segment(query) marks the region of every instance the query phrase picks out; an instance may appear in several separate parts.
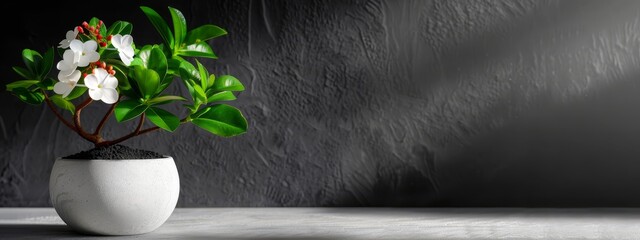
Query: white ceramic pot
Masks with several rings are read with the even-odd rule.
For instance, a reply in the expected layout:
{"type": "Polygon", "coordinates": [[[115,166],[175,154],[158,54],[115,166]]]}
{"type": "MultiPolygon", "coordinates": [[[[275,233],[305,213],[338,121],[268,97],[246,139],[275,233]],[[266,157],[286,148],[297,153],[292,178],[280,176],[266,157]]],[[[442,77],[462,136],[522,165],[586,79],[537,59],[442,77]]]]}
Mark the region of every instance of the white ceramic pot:
{"type": "Polygon", "coordinates": [[[173,158],[167,157],[156,159],[112,160],[84,160],[56,159],[50,177],[50,197],[55,210],[65,223],[73,229],[83,233],[103,235],[128,235],[141,234],[153,231],[163,224],[169,217],[175,208],[179,194],[179,177],[173,158]]]}

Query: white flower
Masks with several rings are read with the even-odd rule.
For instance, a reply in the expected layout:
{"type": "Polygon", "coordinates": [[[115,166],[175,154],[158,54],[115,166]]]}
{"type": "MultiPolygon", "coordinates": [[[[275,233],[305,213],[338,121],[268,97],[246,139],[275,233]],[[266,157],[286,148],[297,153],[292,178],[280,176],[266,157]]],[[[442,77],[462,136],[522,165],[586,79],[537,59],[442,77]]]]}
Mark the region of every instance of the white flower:
{"type": "Polygon", "coordinates": [[[74,71],[75,71],[77,67],[77,62],[80,54],[76,54],[74,51],[70,50],[66,50],[63,55],[63,60],[59,61],[57,65],[56,66],[58,70],[60,70],[58,77],[60,80],[61,76],[65,76],[69,75],[74,71]]]}
{"type": "Polygon", "coordinates": [[[68,96],[70,92],[74,89],[79,79],[80,79],[81,73],[79,70],[76,70],[77,66],[77,60],[80,56],[71,50],[66,50],[63,55],[63,60],[59,61],[56,66],[59,71],[58,76],[59,83],[58,81],[54,86],[54,93],[60,94],[64,97],[68,96]]]}
{"type": "Polygon", "coordinates": [[[120,58],[126,66],[129,66],[133,59],[134,54],[134,50],[132,45],[133,41],[133,39],[131,35],[125,35],[123,36],[119,34],[117,34],[112,37],[111,44],[118,50],[120,58]]]}
{"type": "Polygon", "coordinates": [[[58,94],[62,94],[62,97],[67,97],[70,93],[75,87],[79,79],[80,79],[81,73],[79,70],[74,70],[70,75],[64,76],[58,76],[60,81],[61,82],[57,82],[54,86],[54,92],[58,94]]]}
{"type": "Polygon", "coordinates": [[[73,30],[67,32],[66,35],[66,39],[62,40],[59,44],[59,48],[68,48],[72,40],[75,40],[78,34],[78,28],[74,28],[73,30]]]}
{"type": "Polygon", "coordinates": [[[111,104],[115,103],[118,99],[118,93],[116,89],[118,82],[117,78],[107,73],[107,71],[101,68],[94,69],[94,73],[89,75],[84,78],[84,82],[85,86],[89,88],[89,93],[90,97],[94,100],[101,100],[107,104],[111,104]]]}
{"type": "Polygon", "coordinates": [[[100,57],[97,51],[97,44],[94,40],[90,40],[83,43],[82,41],[78,40],[72,40],[70,43],[70,47],[73,52],[78,55],[77,62],[77,66],[82,67],[88,66],[89,63],[98,61],[100,57]]]}

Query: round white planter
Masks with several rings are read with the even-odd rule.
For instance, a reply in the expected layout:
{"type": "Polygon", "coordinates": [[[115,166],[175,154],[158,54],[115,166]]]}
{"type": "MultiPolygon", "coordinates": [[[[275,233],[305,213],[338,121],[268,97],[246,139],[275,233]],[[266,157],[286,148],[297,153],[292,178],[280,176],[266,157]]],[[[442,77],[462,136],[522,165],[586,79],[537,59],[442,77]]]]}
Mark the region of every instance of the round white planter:
{"type": "Polygon", "coordinates": [[[164,223],[169,217],[175,208],[179,194],[179,177],[173,158],[167,157],[156,159],[110,160],[84,160],[56,159],[50,177],[50,195],[53,206],[58,214],[66,224],[75,230],[83,233],[103,235],[128,235],[141,234],[153,231],[164,223]]]}

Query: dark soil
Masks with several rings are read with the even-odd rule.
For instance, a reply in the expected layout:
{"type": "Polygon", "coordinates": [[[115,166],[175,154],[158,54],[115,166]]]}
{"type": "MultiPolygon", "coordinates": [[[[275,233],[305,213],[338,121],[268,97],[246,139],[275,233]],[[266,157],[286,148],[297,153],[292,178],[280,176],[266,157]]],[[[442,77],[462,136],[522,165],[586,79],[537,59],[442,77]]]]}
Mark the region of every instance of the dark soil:
{"type": "Polygon", "coordinates": [[[156,152],[139,149],[136,149],[121,145],[114,145],[106,147],[95,148],[85,151],[64,157],[64,159],[80,159],[85,160],[98,159],[113,160],[136,159],[146,159],[163,158],[163,155],[156,152]]]}

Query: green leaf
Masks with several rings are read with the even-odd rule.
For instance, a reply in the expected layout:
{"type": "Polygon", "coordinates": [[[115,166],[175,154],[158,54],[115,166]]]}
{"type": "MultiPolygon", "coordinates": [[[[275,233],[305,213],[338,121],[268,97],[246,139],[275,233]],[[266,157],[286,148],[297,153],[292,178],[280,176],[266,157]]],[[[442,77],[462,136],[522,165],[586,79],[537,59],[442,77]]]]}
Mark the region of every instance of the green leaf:
{"type": "Polygon", "coordinates": [[[182,61],[179,68],[180,77],[184,80],[191,80],[191,81],[200,79],[200,75],[198,70],[189,62],[187,61],[182,61]]]}
{"type": "Polygon", "coordinates": [[[143,66],[144,68],[151,69],[157,72],[160,78],[160,79],[164,79],[168,69],[168,62],[166,56],[162,50],[159,45],[145,45],[138,53],[139,58],[134,58],[130,66],[143,66]]]}
{"type": "Polygon", "coordinates": [[[184,40],[186,36],[187,27],[186,20],[183,14],[178,10],[174,8],[170,7],[168,7],[169,11],[170,11],[174,27],[175,45],[174,49],[179,49],[184,40]]]}
{"type": "Polygon", "coordinates": [[[115,72],[114,78],[115,76],[118,80],[118,88],[121,93],[122,94],[131,98],[139,98],[139,91],[137,87],[138,86],[130,83],[128,76],[127,78],[129,68],[123,65],[121,65],[114,63],[115,64],[110,64],[112,65],[115,72]]]}
{"type": "Polygon", "coordinates": [[[113,25],[108,28],[106,36],[119,34],[124,35],[131,34],[133,26],[131,23],[124,21],[116,21],[113,25]]]}
{"type": "Polygon", "coordinates": [[[156,95],[162,93],[173,81],[175,76],[167,74],[164,79],[161,80],[159,86],[156,91],[156,95]]]}
{"type": "Polygon", "coordinates": [[[26,79],[32,79],[36,78],[36,76],[32,76],[34,75],[27,69],[20,67],[18,67],[16,66],[11,68],[19,75],[26,79]]]}
{"type": "Polygon", "coordinates": [[[44,100],[44,94],[39,91],[33,92],[32,92],[25,88],[13,88],[12,93],[22,101],[31,104],[36,105],[41,104],[44,100]]]}
{"type": "Polygon", "coordinates": [[[126,121],[134,118],[145,112],[149,105],[142,104],[135,100],[131,99],[127,99],[122,101],[118,103],[114,110],[114,114],[118,122],[126,121]]]}
{"type": "Polygon", "coordinates": [[[239,110],[229,105],[219,104],[221,105],[216,105],[205,108],[205,113],[198,115],[198,117],[191,120],[196,125],[214,134],[225,137],[233,136],[245,133],[247,128],[247,121],[239,110]]]}
{"type": "Polygon", "coordinates": [[[202,87],[198,85],[194,85],[192,86],[194,90],[195,96],[193,96],[195,100],[198,100],[195,102],[206,103],[207,101],[207,99],[205,91],[201,88],[202,87]]]}
{"type": "Polygon", "coordinates": [[[193,105],[182,105],[185,107],[189,109],[191,113],[195,113],[197,111],[197,107],[193,105]]]}
{"type": "Polygon", "coordinates": [[[148,59],[146,63],[146,68],[151,69],[157,72],[159,76],[160,79],[164,79],[165,76],[168,68],[167,59],[165,55],[162,51],[158,46],[153,46],[155,47],[152,47],[149,53],[148,59]]]}
{"type": "Polygon", "coordinates": [[[132,77],[136,82],[141,94],[144,99],[148,99],[154,96],[159,85],[160,79],[158,74],[156,71],[149,69],[145,69],[139,66],[135,66],[132,73],[132,77]]]}
{"type": "Polygon", "coordinates": [[[46,90],[53,90],[53,88],[56,82],[58,82],[51,78],[48,78],[44,79],[35,85],[41,89],[46,90]]]}
{"type": "Polygon", "coordinates": [[[219,76],[215,81],[212,88],[216,91],[242,91],[245,89],[242,83],[236,78],[230,75],[222,75],[224,76],[219,76]]]}
{"type": "Polygon", "coordinates": [[[94,27],[98,25],[99,21],[99,19],[95,17],[92,17],[89,22],[90,27],[91,26],[95,26],[94,27]]]}
{"type": "Polygon", "coordinates": [[[189,117],[193,119],[198,118],[202,115],[208,112],[208,111],[212,109],[209,107],[199,110],[199,112],[196,108],[195,110],[188,106],[186,106],[190,108],[189,109],[193,110],[191,115],[189,117]]]}
{"type": "Polygon", "coordinates": [[[39,74],[41,78],[43,78],[47,76],[51,69],[53,65],[54,59],[54,50],[53,48],[49,48],[45,54],[42,61],[40,66],[39,67],[39,74]]]}
{"type": "Polygon", "coordinates": [[[20,80],[22,81],[17,81],[10,83],[6,85],[6,89],[7,91],[11,91],[16,88],[23,88],[27,89],[31,86],[40,82],[39,80],[20,80]]]}
{"type": "Polygon", "coordinates": [[[101,36],[105,37],[109,36],[107,34],[108,26],[106,26],[106,25],[103,21],[103,25],[100,27],[99,32],[101,36]]]}
{"type": "MultiPolygon", "coordinates": [[[[130,64],[131,68],[133,66],[140,66],[145,67],[145,62],[139,57],[134,57],[131,63],[130,64]]],[[[143,51],[138,52],[141,53],[143,53],[143,51]]]]}
{"type": "Polygon", "coordinates": [[[157,126],[165,130],[172,132],[180,125],[180,121],[178,117],[169,112],[159,108],[151,107],[146,110],[146,115],[151,122],[157,126]]]}
{"type": "Polygon", "coordinates": [[[209,45],[205,42],[198,42],[200,43],[195,43],[187,46],[178,50],[177,53],[179,55],[189,57],[203,57],[208,58],[217,59],[217,57],[213,52],[213,51],[209,45]]]}
{"type": "Polygon", "coordinates": [[[194,103],[198,100],[197,99],[194,87],[192,87],[196,84],[192,81],[187,79],[182,79],[184,84],[187,88],[194,103]]]}
{"type": "Polygon", "coordinates": [[[187,88],[194,102],[198,101],[197,100],[196,94],[195,90],[193,86],[197,85],[194,80],[199,78],[199,73],[193,65],[187,61],[183,61],[180,65],[179,71],[180,73],[180,77],[187,88]]]}
{"type": "Polygon", "coordinates": [[[151,45],[146,45],[142,47],[136,55],[138,56],[132,61],[131,65],[139,65],[144,67],[147,68],[149,60],[151,53],[152,48],[153,50],[153,46],[151,45]],[[139,58],[142,61],[139,63],[135,60],[139,58]]]}
{"type": "Polygon", "coordinates": [[[204,25],[196,28],[192,30],[187,33],[186,38],[184,42],[188,45],[190,45],[201,42],[206,41],[210,39],[225,35],[228,33],[225,30],[217,26],[208,24],[210,25],[204,25]]]}
{"type": "Polygon", "coordinates": [[[174,46],[174,39],[170,29],[167,24],[161,16],[154,10],[150,8],[145,6],[140,6],[141,9],[148,18],[159,33],[163,39],[167,46],[171,47],[174,46]]]}
{"type": "Polygon", "coordinates": [[[207,85],[206,88],[211,88],[211,85],[212,87],[216,79],[216,76],[213,74],[211,74],[208,79],[207,85]]]}
{"type": "Polygon", "coordinates": [[[30,49],[24,49],[22,53],[23,59],[24,62],[27,67],[27,69],[32,73],[36,73],[37,76],[38,74],[38,67],[43,58],[38,52],[30,49]]]}
{"type": "Polygon", "coordinates": [[[224,91],[222,92],[214,93],[210,95],[207,95],[207,103],[209,103],[221,101],[228,101],[235,100],[236,98],[234,94],[232,92],[228,91],[224,91]]]}
{"type": "Polygon", "coordinates": [[[81,87],[75,87],[65,99],[70,100],[76,99],[77,98],[83,95],[88,89],[89,88],[81,87]]]}
{"type": "Polygon", "coordinates": [[[168,67],[167,74],[170,74],[175,76],[179,76],[179,72],[180,66],[183,61],[178,59],[170,58],[171,59],[167,59],[167,63],[168,67]]]}
{"type": "Polygon", "coordinates": [[[208,84],[207,82],[209,74],[207,70],[200,62],[196,60],[196,61],[198,68],[198,72],[200,77],[200,81],[201,85],[200,85],[202,89],[207,89],[208,84]]]}
{"type": "Polygon", "coordinates": [[[157,105],[169,103],[175,101],[184,101],[188,100],[183,97],[179,96],[168,95],[164,95],[166,96],[161,96],[153,98],[147,101],[147,104],[152,105],[157,105]]]}
{"type": "Polygon", "coordinates": [[[61,95],[54,95],[50,97],[50,100],[56,105],[61,108],[65,110],[67,110],[73,115],[75,112],[75,105],[69,101],[61,97],[61,95]]]}

